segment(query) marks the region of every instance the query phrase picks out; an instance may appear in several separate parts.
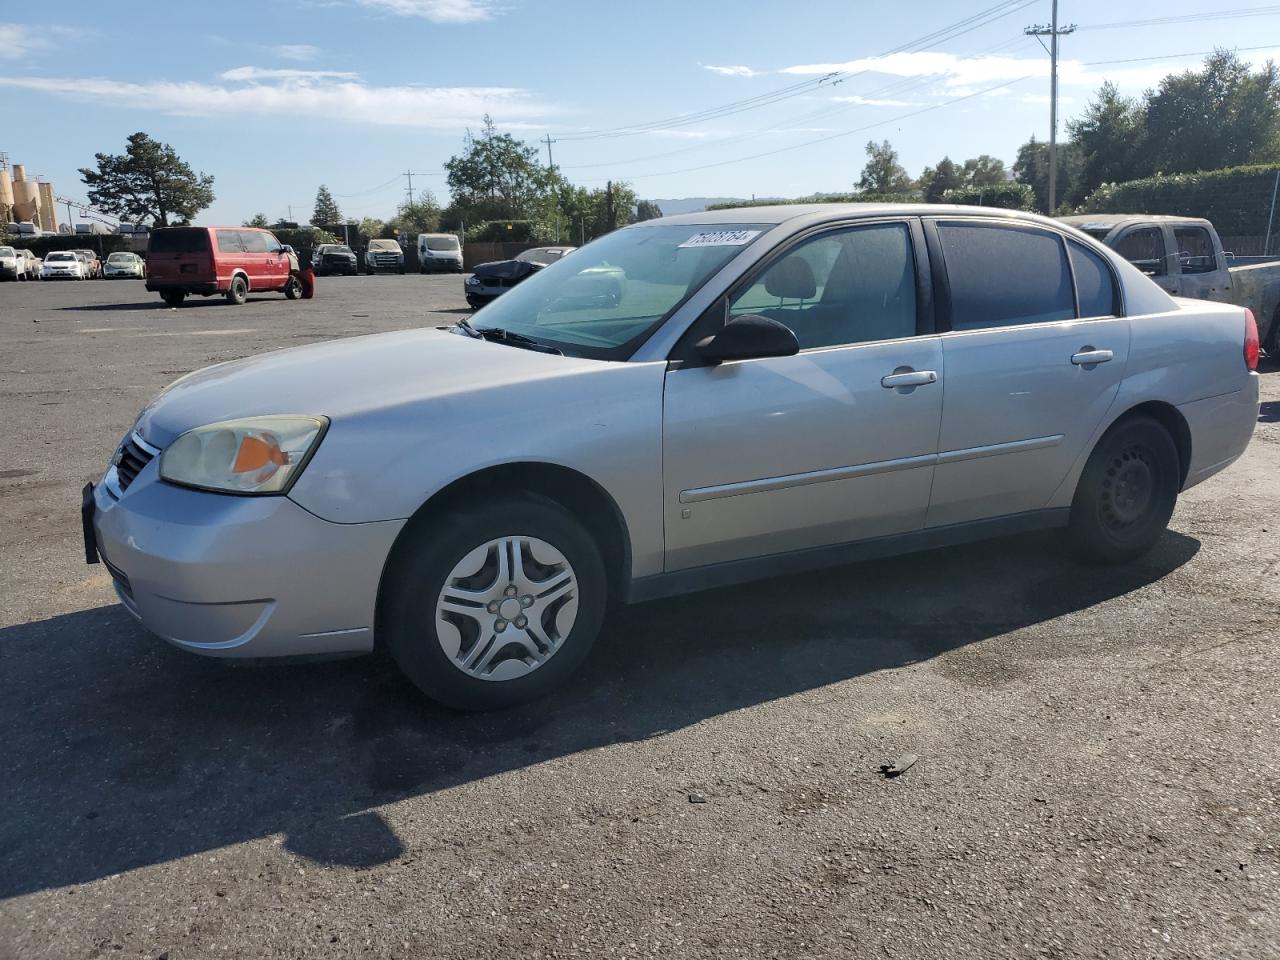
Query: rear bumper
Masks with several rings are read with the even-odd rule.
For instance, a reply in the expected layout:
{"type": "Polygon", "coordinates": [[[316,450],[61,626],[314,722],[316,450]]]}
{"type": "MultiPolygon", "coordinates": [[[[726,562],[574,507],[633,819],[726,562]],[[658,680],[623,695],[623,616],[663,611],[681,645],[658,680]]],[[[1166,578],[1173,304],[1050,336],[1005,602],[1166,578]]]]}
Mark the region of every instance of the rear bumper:
{"type": "Polygon", "coordinates": [[[1192,455],[1184,490],[1200,483],[1229,466],[1244,453],[1253,435],[1259,415],[1259,376],[1252,372],[1244,389],[1233,393],[1192,402],[1178,407],[1189,427],[1192,440],[1192,455]]]}
{"type": "Polygon", "coordinates": [[[158,481],[156,461],[150,462],[118,500],[102,483],[93,491],[92,526],[99,552],[114,580],[119,600],[145,627],[173,645],[203,655],[240,658],[311,656],[366,652],[372,649],[377,590],[386,557],[404,521],[340,524],[322,520],[285,497],[236,497],[189,490],[158,481]]]}

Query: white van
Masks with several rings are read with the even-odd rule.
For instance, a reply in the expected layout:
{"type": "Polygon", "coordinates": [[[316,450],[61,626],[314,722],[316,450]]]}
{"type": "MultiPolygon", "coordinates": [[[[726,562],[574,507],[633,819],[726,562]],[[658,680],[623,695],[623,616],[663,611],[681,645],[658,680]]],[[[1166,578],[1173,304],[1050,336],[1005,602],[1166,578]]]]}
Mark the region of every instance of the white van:
{"type": "Polygon", "coordinates": [[[458,237],[453,234],[424,234],[418,234],[417,244],[420,273],[439,271],[463,272],[463,256],[458,237]]]}

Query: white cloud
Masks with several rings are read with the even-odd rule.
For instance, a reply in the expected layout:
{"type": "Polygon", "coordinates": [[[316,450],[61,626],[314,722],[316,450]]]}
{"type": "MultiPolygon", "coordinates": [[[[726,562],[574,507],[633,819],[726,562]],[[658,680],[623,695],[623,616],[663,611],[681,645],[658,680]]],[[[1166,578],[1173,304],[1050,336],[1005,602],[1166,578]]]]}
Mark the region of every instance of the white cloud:
{"type": "Polygon", "coordinates": [[[757,71],[747,66],[739,65],[728,65],[724,66],[702,64],[703,68],[714,73],[725,76],[744,77],[753,77],[759,75],[757,71]]]}
{"type": "Polygon", "coordinates": [[[909,101],[893,99],[882,99],[868,98],[857,95],[831,97],[832,102],[881,107],[897,107],[918,106],[923,105],[918,101],[909,101]]]}
{"type": "MultiPolygon", "coordinates": [[[[559,113],[556,107],[535,101],[526,89],[494,87],[371,86],[359,80],[324,77],[325,71],[299,71],[319,76],[247,84],[157,81],[132,82],[98,78],[65,78],[0,75],[0,88],[26,89],[82,102],[188,116],[258,115],[296,117],[313,116],[327,120],[378,125],[456,130],[477,123],[485,113],[493,115],[501,128],[518,129],[535,125],[531,122],[559,113]]],[[[254,68],[240,68],[251,72],[240,76],[259,76],[271,73],[254,68]]]]}
{"type": "Polygon", "coordinates": [[[318,47],[308,44],[282,44],[269,48],[278,58],[300,62],[308,62],[317,59],[322,52],[318,47]]]}
{"type": "Polygon", "coordinates": [[[33,53],[50,49],[56,45],[55,41],[64,41],[82,36],[82,31],[76,28],[51,25],[42,25],[37,30],[18,24],[0,24],[0,59],[22,59],[33,53]]]}
{"type": "Polygon", "coordinates": [[[301,83],[310,83],[328,80],[359,80],[359,74],[350,72],[319,70],[309,70],[290,68],[263,68],[251,66],[245,66],[225,71],[220,75],[220,79],[232,81],[257,82],[268,80],[295,81],[301,83]]]}
{"type": "Polygon", "coordinates": [[[490,19],[494,12],[494,5],[491,0],[357,0],[361,5],[403,16],[421,17],[438,23],[465,23],[490,19]]]}

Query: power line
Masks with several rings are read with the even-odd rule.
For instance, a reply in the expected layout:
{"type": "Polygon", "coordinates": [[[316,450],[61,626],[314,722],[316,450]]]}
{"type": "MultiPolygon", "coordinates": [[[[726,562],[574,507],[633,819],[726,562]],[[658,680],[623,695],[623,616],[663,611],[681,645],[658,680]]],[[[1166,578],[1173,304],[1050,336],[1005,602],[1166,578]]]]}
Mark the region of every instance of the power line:
{"type": "Polygon", "coordinates": [[[1079,27],[1080,31],[1094,30],[1117,29],[1231,19],[1280,14],[1280,4],[1273,4],[1265,7],[1241,8],[1202,13],[1196,13],[1174,16],[1086,25],[1079,27]]]}
{"type": "MultiPolygon", "coordinates": [[[[1096,66],[1177,59],[1194,56],[1206,56],[1216,53],[1218,50],[1203,50],[1201,51],[1191,51],[1175,54],[1083,62],[1082,66],[1096,66]]],[[[1252,52],[1262,50],[1276,50],[1280,45],[1272,43],[1258,46],[1225,48],[1235,52],[1252,52]]]]}
{"type": "MultiPolygon", "coordinates": [[[[558,139],[569,140],[602,139],[635,135],[659,129],[668,129],[719,118],[769,105],[802,95],[825,84],[834,84],[870,72],[870,68],[854,72],[836,70],[816,78],[802,81],[762,94],[703,110],[625,126],[560,134],[558,139]]],[[[1038,0],[1005,0],[1001,2],[923,36],[895,47],[869,59],[886,57],[938,42],[954,39],[1029,6],[1038,0]]]]}

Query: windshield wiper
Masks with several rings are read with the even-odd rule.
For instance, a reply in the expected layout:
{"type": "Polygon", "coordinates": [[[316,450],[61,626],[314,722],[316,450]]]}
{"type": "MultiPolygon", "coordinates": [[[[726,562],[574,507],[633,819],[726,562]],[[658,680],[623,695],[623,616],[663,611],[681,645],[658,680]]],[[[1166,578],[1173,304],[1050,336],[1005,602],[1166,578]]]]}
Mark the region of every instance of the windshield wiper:
{"type": "Polygon", "coordinates": [[[461,328],[467,335],[473,338],[483,338],[483,334],[472,325],[467,317],[463,317],[456,322],[455,327],[461,328]]]}
{"type": "Polygon", "coordinates": [[[474,336],[493,342],[502,343],[521,348],[543,353],[558,355],[563,355],[563,351],[557,348],[521,334],[501,328],[476,328],[464,318],[457,324],[474,336]]]}

